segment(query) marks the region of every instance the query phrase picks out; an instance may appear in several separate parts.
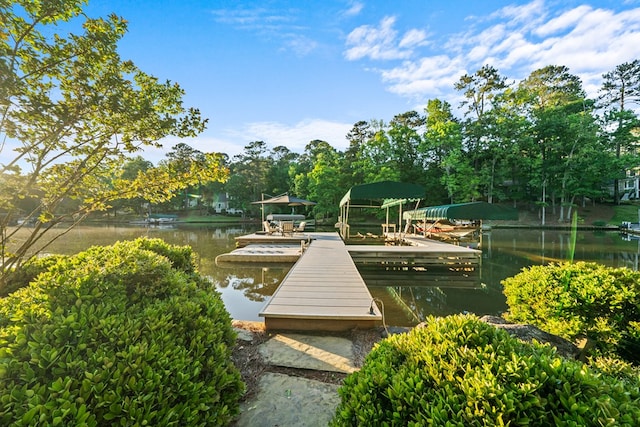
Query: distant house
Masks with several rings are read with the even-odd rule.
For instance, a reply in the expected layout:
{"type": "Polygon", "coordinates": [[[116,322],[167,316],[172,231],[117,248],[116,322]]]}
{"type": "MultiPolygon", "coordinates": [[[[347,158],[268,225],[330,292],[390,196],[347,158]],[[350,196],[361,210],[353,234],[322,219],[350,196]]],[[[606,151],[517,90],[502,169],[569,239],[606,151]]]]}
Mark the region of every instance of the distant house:
{"type": "MultiPolygon", "coordinates": [[[[640,199],[640,166],[627,170],[624,178],[618,179],[618,193],[621,201],[626,201],[636,199],[640,199]]],[[[614,191],[615,181],[612,180],[605,188],[610,197],[614,197],[614,191]]]]}
{"type": "Polygon", "coordinates": [[[216,193],[213,197],[213,202],[212,200],[211,208],[217,213],[242,214],[244,210],[230,207],[229,205],[230,199],[229,195],[226,193],[216,193]]]}
{"type": "Polygon", "coordinates": [[[618,181],[618,185],[619,193],[621,196],[621,200],[624,201],[632,199],[640,199],[640,167],[637,167],[626,171],[626,176],[618,181]]]}

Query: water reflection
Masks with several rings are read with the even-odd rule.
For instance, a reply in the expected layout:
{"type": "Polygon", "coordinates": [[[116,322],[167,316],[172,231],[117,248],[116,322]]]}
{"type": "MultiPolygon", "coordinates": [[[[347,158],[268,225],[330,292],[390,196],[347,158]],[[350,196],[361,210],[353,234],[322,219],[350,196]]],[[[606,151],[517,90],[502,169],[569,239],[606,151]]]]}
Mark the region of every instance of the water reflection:
{"type": "MultiPolygon", "coordinates": [[[[565,231],[506,229],[496,229],[481,235],[482,264],[479,271],[442,272],[436,269],[420,272],[416,271],[392,272],[369,270],[361,270],[372,295],[384,303],[385,319],[389,325],[414,325],[429,315],[444,315],[463,312],[498,315],[506,309],[500,281],[516,274],[524,267],[566,260],[570,246],[570,233],[565,231]]],[[[94,245],[108,245],[120,240],[134,239],[141,236],[162,238],[170,244],[190,245],[198,257],[198,270],[210,279],[220,293],[232,318],[247,320],[262,320],[258,314],[289,270],[290,265],[260,265],[250,264],[217,266],[214,259],[220,254],[229,252],[235,248],[235,237],[255,231],[253,227],[199,225],[163,227],[81,226],[62,236],[46,250],[50,252],[72,254],[94,245]]],[[[613,232],[578,231],[574,260],[594,261],[610,266],[637,269],[640,250],[640,240],[613,232]]]]}

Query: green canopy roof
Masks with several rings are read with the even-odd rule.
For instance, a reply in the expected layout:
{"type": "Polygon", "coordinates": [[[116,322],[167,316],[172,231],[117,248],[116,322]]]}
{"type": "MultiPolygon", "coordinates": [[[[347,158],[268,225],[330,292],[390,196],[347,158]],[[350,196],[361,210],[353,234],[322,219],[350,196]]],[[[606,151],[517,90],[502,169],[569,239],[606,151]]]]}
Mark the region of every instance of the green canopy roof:
{"type": "Polygon", "coordinates": [[[354,186],[346,193],[340,202],[341,207],[348,203],[352,206],[367,207],[380,207],[386,199],[420,199],[424,198],[425,190],[422,186],[415,184],[390,181],[382,181],[373,183],[365,184],[354,186]]]}
{"type": "Polygon", "coordinates": [[[472,202],[468,203],[453,204],[427,207],[403,212],[403,219],[422,220],[457,219],[476,220],[518,220],[518,210],[511,208],[492,204],[485,202],[472,202]]]}

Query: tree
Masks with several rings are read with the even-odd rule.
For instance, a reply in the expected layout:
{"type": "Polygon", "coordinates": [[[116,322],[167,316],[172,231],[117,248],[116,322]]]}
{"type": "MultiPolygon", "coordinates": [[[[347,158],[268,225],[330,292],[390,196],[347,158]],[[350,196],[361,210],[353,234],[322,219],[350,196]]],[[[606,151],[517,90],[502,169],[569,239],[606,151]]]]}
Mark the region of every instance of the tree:
{"type": "MultiPolygon", "coordinates": [[[[135,180],[139,173],[143,174],[154,166],[152,162],[146,160],[141,156],[136,156],[126,162],[123,166],[121,177],[126,180],[135,180]]],[[[111,203],[114,212],[114,216],[117,215],[117,209],[129,209],[141,215],[144,214],[143,206],[147,203],[144,199],[137,197],[138,198],[116,200],[111,203]]]]}
{"type": "Polygon", "coordinates": [[[418,149],[421,142],[421,134],[424,130],[425,118],[415,111],[409,111],[393,117],[389,124],[388,135],[391,143],[393,160],[400,172],[399,180],[403,182],[422,183],[424,165],[418,149]]]}
{"type": "MultiPolygon", "coordinates": [[[[167,159],[160,162],[162,166],[172,164],[175,171],[179,174],[184,174],[189,171],[192,163],[202,161],[204,158],[204,153],[198,150],[194,149],[190,146],[184,143],[179,143],[172,147],[172,148],[166,155],[167,159]]],[[[189,201],[190,193],[195,191],[199,193],[201,182],[196,182],[194,186],[185,187],[182,191],[182,202],[177,204],[186,210],[190,207],[189,201]]],[[[195,196],[199,197],[200,193],[195,196]]]]}
{"type": "MultiPolygon", "coordinates": [[[[344,193],[344,189],[339,185],[343,180],[341,176],[339,162],[340,158],[339,154],[330,144],[325,141],[319,140],[314,140],[305,146],[305,152],[303,156],[307,158],[312,167],[305,175],[306,192],[302,193],[296,193],[299,197],[307,198],[316,202],[313,211],[316,216],[326,217],[337,216],[338,212],[338,207],[340,199],[344,193]]],[[[300,175],[297,180],[301,180],[300,175]]]]}
{"type": "Polygon", "coordinates": [[[151,201],[165,201],[176,192],[196,182],[224,179],[226,174],[218,155],[208,154],[182,174],[177,174],[173,164],[150,169],[131,180],[122,176],[122,167],[128,156],[147,146],[161,147],[159,141],[166,136],[194,137],[206,127],[198,110],[182,106],[183,90],[175,82],[162,82],[137,68],[132,61],[120,59],[116,45],[128,28],[124,19],[113,15],[103,19],[84,18],[81,0],[35,2],[24,0],[0,2],[0,154],[8,158],[12,146],[15,155],[0,166],[0,175],[7,186],[20,180],[15,192],[0,196],[1,226],[3,232],[19,214],[35,223],[11,254],[5,252],[6,244],[22,226],[14,227],[2,241],[2,276],[18,267],[31,256],[39,241],[39,249],[47,246],[46,237],[54,227],[64,222],[68,230],[92,212],[107,209],[113,200],[141,197],[151,201]],[[81,33],[63,36],[61,28],[66,22],[84,19],[81,33]],[[23,199],[37,200],[37,206],[21,213],[16,204],[23,199]],[[69,200],[76,202],[72,209],[63,208],[69,200]]]}
{"type": "Polygon", "coordinates": [[[233,195],[233,207],[242,209],[248,211],[257,207],[250,203],[261,199],[261,195],[270,191],[268,187],[268,175],[274,161],[268,156],[268,147],[264,141],[254,141],[245,146],[245,153],[234,156],[230,166],[230,176],[225,188],[228,193],[233,195]]]}
{"type": "MultiPolygon", "coordinates": [[[[497,108],[497,101],[501,99],[501,95],[507,87],[506,78],[500,75],[497,69],[486,64],[472,75],[464,74],[454,86],[456,90],[463,91],[465,98],[460,105],[468,107],[464,115],[468,117],[464,127],[464,133],[468,148],[468,154],[472,160],[476,176],[480,177],[478,184],[485,182],[487,198],[488,202],[492,202],[495,183],[496,166],[504,151],[500,146],[501,142],[496,130],[496,123],[497,117],[494,113],[497,108]]],[[[474,193],[480,193],[480,187],[474,193]]]]}
{"type": "MultiPolygon", "coordinates": [[[[463,151],[462,142],[462,126],[452,113],[450,103],[438,99],[433,99],[428,101],[425,111],[426,115],[425,130],[419,149],[425,159],[425,167],[428,171],[436,169],[439,171],[436,178],[446,189],[447,196],[449,203],[467,200],[472,196],[468,192],[467,184],[472,183],[472,187],[476,185],[469,160],[463,151]]],[[[433,183],[425,183],[425,186],[431,187],[427,194],[434,195],[433,183]]],[[[434,171],[429,175],[434,176],[434,171]]],[[[440,202],[436,199],[435,204],[440,202]]]]}
{"type": "Polygon", "coordinates": [[[372,129],[371,123],[364,121],[358,121],[345,137],[349,142],[349,148],[344,152],[343,165],[343,173],[348,180],[346,188],[350,188],[355,183],[364,183],[363,171],[358,166],[360,158],[362,146],[372,139],[376,133],[372,129]]]}
{"type": "Polygon", "coordinates": [[[526,107],[526,111],[533,123],[534,143],[537,149],[530,152],[539,159],[537,177],[538,189],[542,194],[542,220],[543,226],[545,221],[545,207],[547,194],[551,194],[551,200],[555,203],[557,197],[560,201],[560,221],[565,220],[564,207],[572,204],[575,193],[570,183],[579,183],[581,172],[577,166],[581,158],[581,151],[588,150],[596,141],[596,130],[592,113],[593,103],[586,99],[580,79],[570,73],[566,66],[548,66],[532,72],[519,86],[519,97],[526,107]]]}
{"type": "Polygon", "coordinates": [[[271,166],[267,174],[267,187],[270,193],[274,195],[285,193],[289,191],[292,186],[292,179],[290,175],[291,169],[297,161],[299,155],[290,151],[286,146],[276,146],[271,151],[270,156],[272,160],[271,166]]]}
{"type": "Polygon", "coordinates": [[[630,106],[640,104],[640,59],[634,61],[618,65],[615,69],[603,75],[603,83],[601,89],[600,104],[605,111],[604,120],[605,135],[612,146],[618,163],[615,169],[618,173],[614,180],[614,201],[619,204],[620,198],[618,180],[625,170],[632,166],[637,166],[637,145],[638,141],[637,130],[640,126],[637,116],[630,106]],[[622,157],[630,158],[625,161],[622,157]]]}

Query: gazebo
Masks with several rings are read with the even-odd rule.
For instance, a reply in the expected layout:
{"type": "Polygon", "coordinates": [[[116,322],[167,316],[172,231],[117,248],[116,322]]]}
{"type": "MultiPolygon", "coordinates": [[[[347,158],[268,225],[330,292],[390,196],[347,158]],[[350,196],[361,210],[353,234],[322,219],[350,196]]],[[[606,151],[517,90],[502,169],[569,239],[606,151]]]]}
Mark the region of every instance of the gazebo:
{"type": "Polygon", "coordinates": [[[349,238],[349,224],[348,224],[350,208],[387,208],[387,218],[386,223],[389,227],[389,215],[388,208],[394,206],[399,206],[400,212],[399,218],[402,218],[402,205],[408,202],[417,201],[424,198],[425,190],[421,185],[391,181],[382,181],[373,183],[359,185],[351,187],[343,197],[340,202],[340,217],[336,226],[338,228],[343,239],[349,238]]]}

